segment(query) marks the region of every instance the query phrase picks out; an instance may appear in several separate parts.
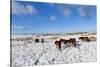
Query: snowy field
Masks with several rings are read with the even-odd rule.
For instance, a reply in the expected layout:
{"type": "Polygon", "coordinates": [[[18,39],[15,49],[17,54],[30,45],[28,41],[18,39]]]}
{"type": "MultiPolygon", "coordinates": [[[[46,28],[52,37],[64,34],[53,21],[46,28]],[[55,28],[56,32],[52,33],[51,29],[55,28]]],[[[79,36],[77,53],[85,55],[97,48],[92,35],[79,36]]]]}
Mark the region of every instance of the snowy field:
{"type": "Polygon", "coordinates": [[[79,37],[82,36],[95,36],[96,38],[96,35],[92,34],[88,34],[84,33],[86,34],[82,34],[66,35],[50,35],[46,36],[40,35],[41,36],[31,35],[12,35],[11,46],[12,49],[11,50],[12,56],[11,54],[11,59],[13,67],[26,66],[41,65],[56,64],[62,64],[77,63],[92,62],[96,62],[97,59],[96,54],[97,51],[96,50],[97,46],[96,48],[97,44],[96,46],[97,42],[95,41],[87,42],[83,42],[79,40],[79,37]],[[76,48],[74,47],[68,47],[63,44],[61,48],[61,51],[56,48],[54,42],[55,40],[59,40],[61,38],[68,39],[72,37],[72,38],[76,38],[77,43],[76,48]],[[34,40],[36,38],[44,38],[44,43],[35,43],[34,40]],[[19,38],[23,38],[21,39],[30,38],[29,40],[21,41],[17,39],[19,38]]]}

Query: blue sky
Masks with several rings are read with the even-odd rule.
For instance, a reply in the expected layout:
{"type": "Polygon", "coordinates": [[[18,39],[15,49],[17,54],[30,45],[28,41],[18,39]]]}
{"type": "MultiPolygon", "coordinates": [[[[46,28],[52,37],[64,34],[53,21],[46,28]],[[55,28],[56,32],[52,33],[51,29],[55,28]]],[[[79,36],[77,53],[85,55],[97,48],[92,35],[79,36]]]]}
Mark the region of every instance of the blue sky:
{"type": "Polygon", "coordinates": [[[12,33],[63,33],[67,32],[65,33],[74,32],[85,32],[96,31],[96,6],[84,5],[67,4],[50,3],[36,2],[17,1],[13,1],[12,4],[12,13],[11,11],[12,19],[12,33]]]}

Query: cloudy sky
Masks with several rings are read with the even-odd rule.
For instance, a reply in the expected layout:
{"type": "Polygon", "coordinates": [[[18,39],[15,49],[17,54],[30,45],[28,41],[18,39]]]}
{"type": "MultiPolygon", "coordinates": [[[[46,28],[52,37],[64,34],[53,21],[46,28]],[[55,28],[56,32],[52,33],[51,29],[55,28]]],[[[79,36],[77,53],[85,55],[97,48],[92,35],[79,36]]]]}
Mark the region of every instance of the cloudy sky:
{"type": "Polygon", "coordinates": [[[36,2],[31,2],[17,1],[13,1],[12,4],[12,9],[11,13],[12,21],[11,20],[12,28],[12,33],[62,33],[67,32],[65,33],[70,32],[82,32],[86,31],[84,32],[91,31],[96,31],[96,6],[84,5],[65,4],[50,3],[36,2]]]}

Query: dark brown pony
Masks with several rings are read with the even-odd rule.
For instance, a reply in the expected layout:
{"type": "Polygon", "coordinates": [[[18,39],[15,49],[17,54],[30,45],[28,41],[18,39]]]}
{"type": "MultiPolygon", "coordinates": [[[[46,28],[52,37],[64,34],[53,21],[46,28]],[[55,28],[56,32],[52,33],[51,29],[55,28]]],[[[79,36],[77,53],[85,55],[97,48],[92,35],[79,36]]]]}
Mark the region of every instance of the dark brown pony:
{"type": "Polygon", "coordinates": [[[58,41],[57,39],[55,42],[56,48],[61,49],[61,47],[62,43],[67,44],[70,48],[71,46],[76,47],[76,39],[74,38],[70,38],[69,40],[61,39],[58,41]]]}
{"type": "Polygon", "coordinates": [[[79,37],[79,40],[88,42],[92,41],[87,37],[79,37]]]}
{"type": "Polygon", "coordinates": [[[39,39],[35,39],[35,42],[38,43],[39,43],[39,39]]]}
{"type": "Polygon", "coordinates": [[[55,41],[56,49],[57,47],[60,51],[61,47],[61,42],[59,41],[55,41]]]}
{"type": "Polygon", "coordinates": [[[71,46],[76,47],[76,39],[74,38],[70,38],[70,39],[65,41],[64,44],[67,44],[70,48],[71,46]]]}

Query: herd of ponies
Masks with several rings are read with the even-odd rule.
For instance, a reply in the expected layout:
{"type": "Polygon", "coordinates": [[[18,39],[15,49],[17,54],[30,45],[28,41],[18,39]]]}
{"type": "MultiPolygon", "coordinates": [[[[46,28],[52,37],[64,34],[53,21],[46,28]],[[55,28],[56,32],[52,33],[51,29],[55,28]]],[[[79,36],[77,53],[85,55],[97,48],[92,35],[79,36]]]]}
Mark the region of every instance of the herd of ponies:
{"type": "MultiPolygon", "coordinates": [[[[61,38],[58,40],[56,40],[53,42],[56,48],[60,50],[61,50],[61,48],[62,44],[63,44],[69,47],[76,47],[77,43],[77,42],[76,38],[72,38],[66,39],[61,38]]],[[[96,41],[96,37],[94,36],[89,37],[87,36],[80,36],[78,39],[83,42],[87,42],[96,41]]],[[[33,38],[28,37],[26,38],[19,38],[15,40],[18,41],[27,41],[28,39],[28,43],[30,43],[33,41],[29,41],[33,39],[33,38]]],[[[34,41],[36,43],[45,43],[45,39],[43,38],[35,38],[34,41]]],[[[14,40],[16,39],[11,39],[14,40]]]]}

